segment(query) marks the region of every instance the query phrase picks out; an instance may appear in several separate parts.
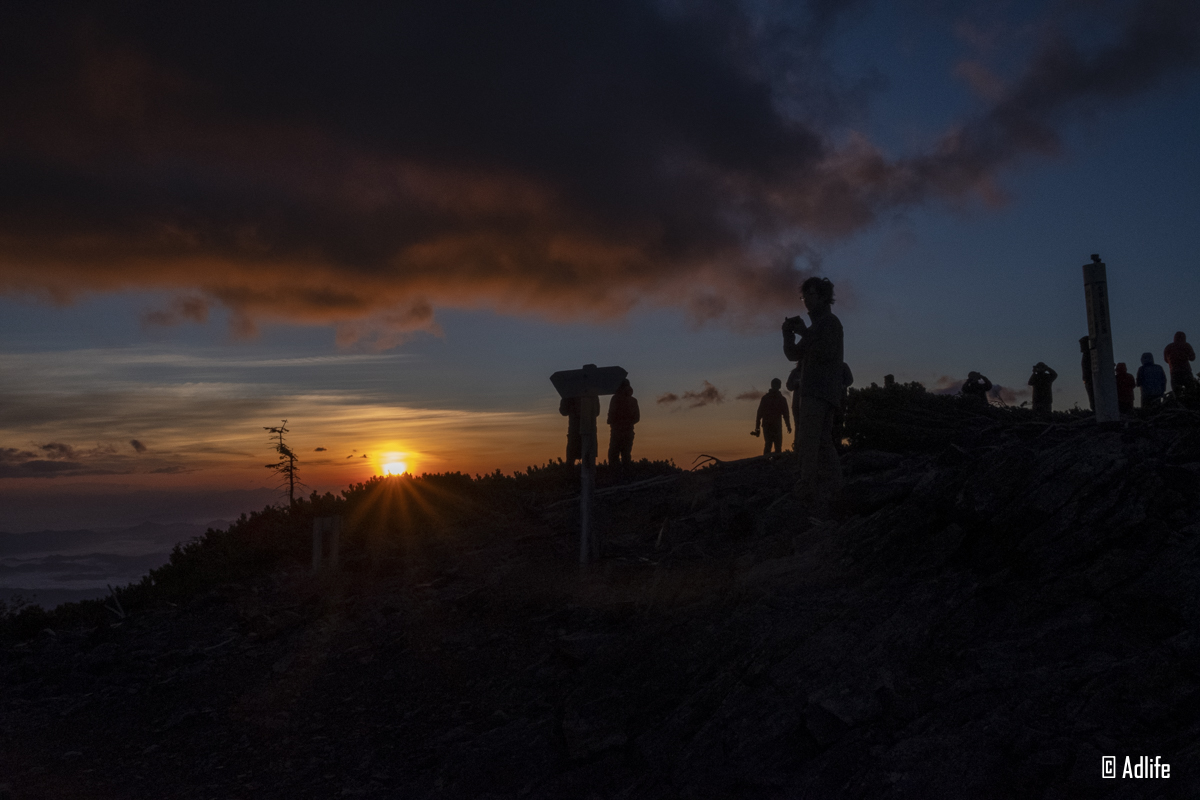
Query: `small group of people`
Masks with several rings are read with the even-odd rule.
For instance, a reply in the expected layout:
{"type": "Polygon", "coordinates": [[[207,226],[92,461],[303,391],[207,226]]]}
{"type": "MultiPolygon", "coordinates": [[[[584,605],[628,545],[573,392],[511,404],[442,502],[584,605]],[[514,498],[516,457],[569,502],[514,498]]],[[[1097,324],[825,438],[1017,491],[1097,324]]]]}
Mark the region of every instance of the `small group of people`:
{"type": "MultiPolygon", "coordinates": [[[[628,466],[631,460],[631,454],[634,437],[634,427],[640,420],[640,409],[629,380],[625,378],[610,399],[606,421],[610,428],[608,463],[614,465],[628,466]]],[[[566,460],[569,465],[583,459],[582,442],[582,414],[581,403],[585,398],[573,397],[560,400],[559,413],[568,418],[568,426],[566,460]]]]}
{"type": "MultiPolygon", "coordinates": [[[[801,285],[801,295],[811,322],[806,323],[801,316],[788,317],[782,325],[784,355],[797,364],[788,377],[787,387],[792,393],[791,409],[781,390],[784,382],[773,378],[770,391],[761,398],[756,421],[756,432],[764,435],[764,454],[782,451],[782,426],[795,431],[794,447],[799,456],[800,474],[796,489],[801,499],[809,503],[812,513],[820,513],[843,483],[834,434],[840,426],[848,388],[854,379],[843,357],[843,328],[831,309],[835,301],[832,282],[825,278],[811,277],[801,285]]],[[[607,420],[610,427],[609,465],[629,465],[635,427],[641,416],[629,381],[625,379],[610,401],[607,420]]],[[[581,401],[588,398],[564,398],[560,403],[560,414],[569,418],[567,460],[571,464],[582,458],[581,401]]]]}
{"type": "MultiPolygon", "coordinates": [[[[842,323],[832,312],[834,300],[833,283],[826,278],[809,277],[801,286],[801,295],[810,320],[807,324],[800,315],[785,319],[782,328],[784,355],[796,364],[785,385],[792,394],[791,407],[782,392],[783,381],[773,378],[770,390],[761,397],[752,434],[764,437],[764,455],[782,452],[783,426],[794,435],[794,448],[799,456],[800,475],[795,489],[800,500],[808,504],[811,513],[822,514],[834,494],[843,486],[836,444],[848,390],[854,379],[844,359],[842,323]]],[[[629,465],[636,424],[640,421],[640,411],[630,383],[626,378],[610,400],[606,423],[610,426],[609,465],[629,465]]],[[[1133,411],[1133,388],[1141,388],[1143,409],[1161,403],[1166,390],[1166,375],[1150,353],[1143,353],[1137,375],[1130,375],[1124,361],[1116,365],[1117,402],[1122,412],[1133,411]]],[[[1200,392],[1190,364],[1196,356],[1184,333],[1179,331],[1162,355],[1170,371],[1171,388],[1178,397],[1200,392]]],[[[1049,414],[1053,405],[1053,384],[1059,374],[1042,361],[1034,365],[1028,383],[1032,391],[1032,411],[1049,414]]],[[[580,398],[562,399],[559,413],[569,417],[567,460],[571,464],[582,458],[580,398]]],[[[984,375],[972,370],[960,390],[963,400],[986,405],[994,384],[984,375]]],[[[1085,335],[1081,340],[1083,378],[1090,404],[1095,408],[1090,341],[1085,335]]]]}
{"type": "MultiPolygon", "coordinates": [[[[789,375],[786,387],[792,394],[790,414],[788,401],[783,396],[781,389],[784,384],[777,378],[772,379],[771,388],[760,400],[753,430],[750,435],[764,437],[763,456],[782,453],[782,434],[785,424],[789,434],[793,433],[791,419],[800,419],[800,367],[796,367],[789,375]]],[[[833,439],[835,443],[839,440],[844,418],[849,388],[853,383],[853,375],[848,364],[842,363],[842,391],[834,412],[833,439]]],[[[796,428],[793,449],[799,451],[800,431],[796,428]]]]}
{"type": "MultiPolygon", "coordinates": [[[[1146,352],[1141,355],[1141,363],[1135,375],[1130,373],[1125,362],[1115,364],[1115,378],[1119,413],[1131,413],[1134,408],[1134,389],[1141,389],[1141,408],[1154,408],[1161,403],[1166,393],[1167,377],[1162,367],[1154,362],[1153,354],[1146,352]]],[[[1165,348],[1163,357],[1169,368],[1171,389],[1178,398],[1196,392],[1198,388],[1190,363],[1195,360],[1195,353],[1184,332],[1177,332],[1172,343],[1165,348]]],[[[1053,410],[1053,383],[1059,375],[1042,361],[1034,365],[1027,384],[1032,390],[1031,410],[1045,415],[1053,410]]],[[[993,384],[987,377],[972,370],[960,390],[960,396],[966,401],[974,404],[985,405],[993,384]]],[[[1082,356],[1081,367],[1083,380],[1090,407],[1095,410],[1094,387],[1090,338],[1084,335],[1079,341],[1082,356]]]]}
{"type": "MultiPolygon", "coordinates": [[[[1141,355],[1141,363],[1135,375],[1130,373],[1125,362],[1118,362],[1115,367],[1118,408],[1121,413],[1131,413],[1134,408],[1134,388],[1141,389],[1141,408],[1155,408],[1163,402],[1167,388],[1167,374],[1161,365],[1155,363],[1152,353],[1146,352],[1141,355]]],[[[1190,362],[1195,361],[1195,353],[1184,332],[1180,331],[1174,335],[1173,341],[1164,348],[1163,359],[1169,368],[1171,390],[1177,398],[1188,397],[1196,394],[1197,386],[1190,362]]],[[[1090,338],[1085,336],[1080,339],[1082,374],[1090,407],[1095,410],[1094,383],[1091,356],[1090,338]]]]}
{"type": "MultiPolygon", "coordinates": [[[[1039,362],[1033,366],[1031,375],[1027,383],[1032,392],[1031,407],[1036,413],[1048,413],[1052,410],[1053,400],[1052,385],[1058,376],[1057,372],[1043,362],[1039,362]]],[[[987,377],[976,371],[971,371],[960,389],[960,395],[963,400],[973,405],[988,405],[988,392],[993,389],[993,384],[987,377]]]]}

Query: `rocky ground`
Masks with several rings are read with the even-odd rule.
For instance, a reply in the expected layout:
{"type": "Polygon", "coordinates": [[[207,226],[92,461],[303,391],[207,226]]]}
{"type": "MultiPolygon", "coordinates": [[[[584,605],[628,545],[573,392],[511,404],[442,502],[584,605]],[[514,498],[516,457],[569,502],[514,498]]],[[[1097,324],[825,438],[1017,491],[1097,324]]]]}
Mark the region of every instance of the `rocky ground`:
{"type": "Polygon", "coordinates": [[[789,499],[794,465],[788,458],[730,463],[607,490],[597,502],[606,558],[586,571],[577,567],[576,508],[567,497],[530,495],[503,511],[465,506],[451,523],[413,532],[401,550],[349,553],[338,574],[314,577],[300,564],[211,588],[173,606],[165,601],[104,624],[70,626],[3,641],[0,659],[0,781],[15,798],[509,797],[536,798],[945,798],[1196,797],[1200,790],[1200,421],[1178,409],[1151,419],[1099,425],[1090,419],[1002,422],[981,418],[932,452],[894,453],[857,447],[844,456],[848,485],[832,519],[814,520],[789,499]],[[1159,756],[1172,767],[1169,779],[1101,779],[1101,756],[1159,756]]]}

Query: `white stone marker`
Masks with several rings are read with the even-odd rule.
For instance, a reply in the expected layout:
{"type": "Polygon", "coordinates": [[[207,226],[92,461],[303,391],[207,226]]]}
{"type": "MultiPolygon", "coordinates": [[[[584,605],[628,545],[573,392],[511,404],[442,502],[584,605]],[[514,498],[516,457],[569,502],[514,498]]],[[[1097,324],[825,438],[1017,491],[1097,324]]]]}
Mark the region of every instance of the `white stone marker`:
{"type": "Polygon", "coordinates": [[[1106,267],[1098,255],[1091,255],[1092,263],[1083,265],[1092,372],[1095,413],[1098,422],[1115,421],[1120,419],[1117,397],[1111,327],[1107,290],[1106,267]]]}

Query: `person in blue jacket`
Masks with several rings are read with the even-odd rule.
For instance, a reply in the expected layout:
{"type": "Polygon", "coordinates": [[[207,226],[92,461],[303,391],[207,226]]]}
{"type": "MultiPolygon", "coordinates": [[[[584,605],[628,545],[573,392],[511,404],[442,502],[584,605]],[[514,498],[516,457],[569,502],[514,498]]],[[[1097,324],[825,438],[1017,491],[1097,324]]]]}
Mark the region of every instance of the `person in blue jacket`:
{"type": "Polygon", "coordinates": [[[1136,374],[1136,385],[1141,391],[1141,408],[1151,408],[1159,406],[1166,391],[1166,374],[1162,367],[1154,362],[1152,353],[1146,352],[1141,355],[1141,364],[1136,374]]]}

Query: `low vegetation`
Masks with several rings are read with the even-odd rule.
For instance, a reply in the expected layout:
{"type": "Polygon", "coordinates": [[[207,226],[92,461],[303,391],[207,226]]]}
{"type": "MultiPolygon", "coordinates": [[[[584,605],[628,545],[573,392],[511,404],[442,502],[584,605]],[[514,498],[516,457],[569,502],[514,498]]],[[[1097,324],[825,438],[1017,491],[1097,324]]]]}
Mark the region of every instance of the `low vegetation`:
{"type": "MultiPolygon", "coordinates": [[[[530,505],[570,497],[579,491],[579,469],[558,460],[507,475],[500,471],[473,477],[460,472],[380,477],[352,485],[338,494],[315,492],[288,505],[271,506],[243,516],[226,529],[209,529],[204,535],[175,546],[167,564],[146,574],[139,582],[116,588],[110,598],[63,604],[48,611],[33,603],[0,603],[0,637],[23,641],[43,631],[113,623],[123,616],[170,604],[178,605],[221,585],[248,581],[282,567],[303,565],[311,559],[313,519],[340,515],[344,521],[342,539],[343,555],[352,565],[369,557],[372,549],[390,552],[409,534],[436,535],[437,531],[463,522],[486,507],[488,515],[512,513],[530,505]]],[[[642,459],[618,474],[605,464],[598,465],[596,483],[598,488],[681,472],[672,462],[642,459]]]]}

